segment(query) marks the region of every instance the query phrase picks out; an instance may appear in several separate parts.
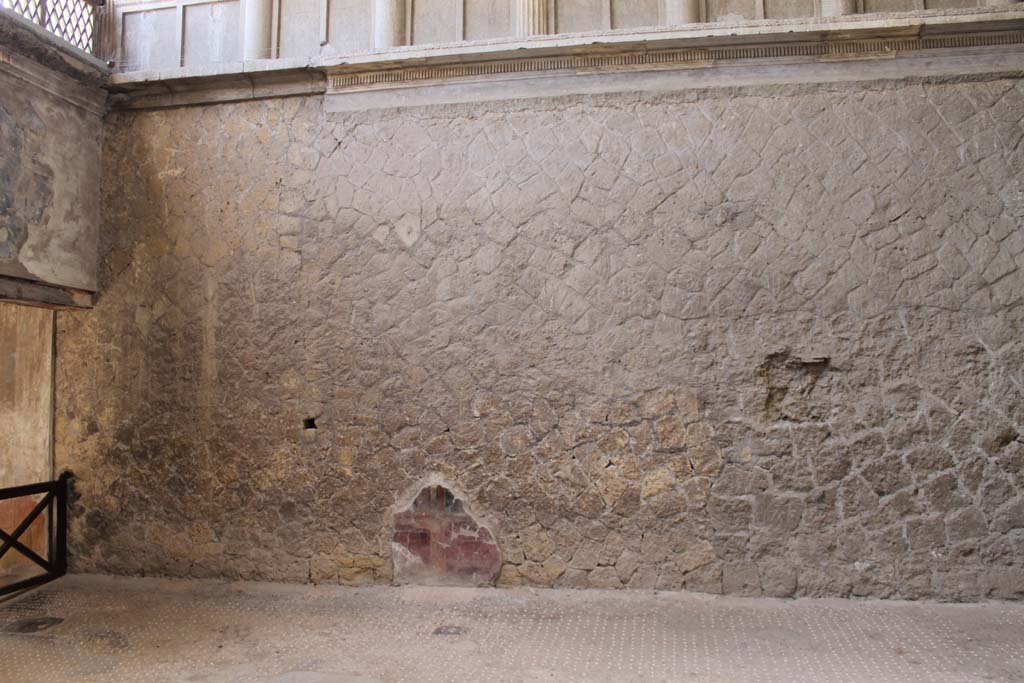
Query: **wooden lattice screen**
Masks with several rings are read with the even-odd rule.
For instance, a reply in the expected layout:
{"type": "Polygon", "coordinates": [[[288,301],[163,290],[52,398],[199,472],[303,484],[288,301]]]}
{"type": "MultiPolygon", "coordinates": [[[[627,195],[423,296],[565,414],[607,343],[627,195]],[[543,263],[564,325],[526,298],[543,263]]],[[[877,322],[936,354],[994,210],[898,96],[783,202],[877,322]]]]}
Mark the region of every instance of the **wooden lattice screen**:
{"type": "Polygon", "coordinates": [[[97,4],[86,0],[0,0],[0,6],[13,11],[41,26],[48,31],[87,52],[93,52],[97,13],[97,4]]]}

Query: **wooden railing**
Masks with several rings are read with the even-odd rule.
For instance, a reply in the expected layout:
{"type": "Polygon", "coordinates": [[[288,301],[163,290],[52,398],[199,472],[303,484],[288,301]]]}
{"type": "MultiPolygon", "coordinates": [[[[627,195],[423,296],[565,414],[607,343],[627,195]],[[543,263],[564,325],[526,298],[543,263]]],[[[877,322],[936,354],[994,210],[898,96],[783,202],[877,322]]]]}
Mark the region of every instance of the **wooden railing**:
{"type": "Polygon", "coordinates": [[[43,495],[43,496],[13,530],[0,529],[0,560],[11,551],[19,553],[41,569],[43,573],[26,578],[18,579],[6,584],[0,583],[0,596],[34,587],[64,575],[67,570],[67,501],[71,475],[65,472],[57,480],[0,489],[0,501],[43,495]],[[50,510],[45,520],[47,531],[47,557],[43,557],[21,540],[26,533],[46,510],[50,510]]]}

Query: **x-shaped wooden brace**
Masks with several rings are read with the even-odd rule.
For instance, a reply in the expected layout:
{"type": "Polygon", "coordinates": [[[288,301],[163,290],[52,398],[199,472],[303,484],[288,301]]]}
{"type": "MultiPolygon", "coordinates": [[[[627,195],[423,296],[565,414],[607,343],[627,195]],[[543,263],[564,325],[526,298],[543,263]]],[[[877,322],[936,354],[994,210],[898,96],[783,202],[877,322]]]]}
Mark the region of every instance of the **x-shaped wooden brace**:
{"type": "Polygon", "coordinates": [[[0,559],[10,550],[14,549],[41,567],[48,572],[56,571],[51,563],[21,543],[19,539],[31,525],[48,506],[53,498],[53,492],[46,494],[43,498],[19,525],[11,535],[0,528],[0,539],[3,543],[0,547],[0,559]]]}

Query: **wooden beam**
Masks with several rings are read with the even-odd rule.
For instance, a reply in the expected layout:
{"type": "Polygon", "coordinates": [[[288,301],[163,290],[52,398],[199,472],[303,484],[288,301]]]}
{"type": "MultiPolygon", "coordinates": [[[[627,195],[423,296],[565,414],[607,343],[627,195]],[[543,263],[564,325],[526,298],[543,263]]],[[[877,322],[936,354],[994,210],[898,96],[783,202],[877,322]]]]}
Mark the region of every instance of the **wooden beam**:
{"type": "Polygon", "coordinates": [[[49,285],[0,275],[0,301],[5,301],[52,309],[85,309],[92,308],[94,304],[94,294],[88,291],[49,285]]]}

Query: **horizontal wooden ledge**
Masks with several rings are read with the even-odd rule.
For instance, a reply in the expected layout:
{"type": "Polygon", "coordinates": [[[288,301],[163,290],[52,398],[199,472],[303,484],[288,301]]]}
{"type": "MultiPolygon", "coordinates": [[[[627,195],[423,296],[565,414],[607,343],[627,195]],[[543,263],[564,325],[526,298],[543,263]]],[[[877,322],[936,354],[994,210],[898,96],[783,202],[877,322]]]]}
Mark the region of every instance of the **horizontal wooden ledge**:
{"type": "Polygon", "coordinates": [[[0,301],[53,309],[69,309],[92,308],[94,304],[94,293],[84,290],[47,284],[8,276],[0,275],[0,301]]]}

